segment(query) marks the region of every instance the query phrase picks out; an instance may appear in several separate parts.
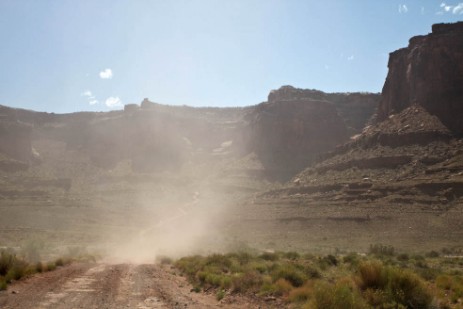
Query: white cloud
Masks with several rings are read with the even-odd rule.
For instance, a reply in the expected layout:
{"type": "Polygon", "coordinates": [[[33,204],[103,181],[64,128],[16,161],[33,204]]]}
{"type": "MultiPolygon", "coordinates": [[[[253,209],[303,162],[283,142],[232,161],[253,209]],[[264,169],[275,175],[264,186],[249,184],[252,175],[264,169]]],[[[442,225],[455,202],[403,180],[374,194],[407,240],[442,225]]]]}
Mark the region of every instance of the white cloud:
{"type": "Polygon", "coordinates": [[[89,90],[87,90],[83,92],[82,91],[81,96],[92,97],[92,92],[89,90]]]}
{"type": "Polygon", "coordinates": [[[99,102],[96,98],[92,93],[90,90],[87,90],[83,92],[82,91],[81,96],[87,97],[86,98],[87,100],[90,105],[94,105],[99,103],[99,102]]]}
{"type": "Polygon", "coordinates": [[[108,107],[118,107],[122,106],[122,103],[119,97],[108,97],[105,102],[105,105],[108,107]]]}
{"type": "Polygon", "coordinates": [[[455,5],[450,5],[443,2],[440,5],[441,10],[435,13],[438,15],[442,15],[445,13],[449,13],[449,12],[456,15],[457,14],[463,14],[463,2],[459,3],[455,5]]]}
{"type": "Polygon", "coordinates": [[[455,14],[463,14],[463,3],[460,3],[458,4],[453,8],[452,13],[455,14]]]}
{"type": "Polygon", "coordinates": [[[350,61],[354,60],[355,56],[354,58],[354,55],[352,55],[348,57],[347,60],[350,61]]]}
{"type": "Polygon", "coordinates": [[[112,79],[113,75],[112,69],[108,68],[104,70],[99,73],[100,78],[105,79],[112,79]]]}
{"type": "Polygon", "coordinates": [[[402,13],[406,13],[408,12],[408,8],[407,5],[403,4],[399,4],[398,9],[398,11],[401,15],[402,13]]]}

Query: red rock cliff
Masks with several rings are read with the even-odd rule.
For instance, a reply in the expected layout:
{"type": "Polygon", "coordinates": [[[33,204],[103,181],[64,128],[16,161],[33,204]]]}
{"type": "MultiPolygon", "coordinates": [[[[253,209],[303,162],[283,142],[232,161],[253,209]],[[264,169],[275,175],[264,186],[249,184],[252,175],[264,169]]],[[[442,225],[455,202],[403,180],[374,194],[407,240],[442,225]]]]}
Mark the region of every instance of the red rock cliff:
{"type": "Polygon", "coordinates": [[[382,121],[392,114],[397,113],[414,104],[418,104],[422,106],[431,114],[436,116],[454,133],[459,135],[463,134],[463,21],[452,24],[437,24],[432,26],[432,33],[425,36],[417,36],[410,39],[409,46],[391,53],[388,64],[389,72],[382,93],[382,98],[378,110],[378,120],[382,121]]]}

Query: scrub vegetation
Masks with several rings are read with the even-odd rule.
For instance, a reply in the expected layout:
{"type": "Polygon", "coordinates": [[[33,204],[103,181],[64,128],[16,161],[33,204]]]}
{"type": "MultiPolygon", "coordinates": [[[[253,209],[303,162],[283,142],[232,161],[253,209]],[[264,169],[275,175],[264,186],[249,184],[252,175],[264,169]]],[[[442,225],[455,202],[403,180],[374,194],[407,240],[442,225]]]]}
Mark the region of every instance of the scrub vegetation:
{"type": "Polygon", "coordinates": [[[398,253],[391,246],[372,245],[368,254],[349,253],[320,256],[309,254],[300,254],[296,252],[266,252],[261,254],[245,252],[183,257],[173,264],[186,276],[193,286],[192,291],[198,292],[216,290],[217,299],[225,299],[227,295],[240,294],[259,297],[268,300],[282,300],[291,308],[460,308],[463,304],[463,258],[455,255],[449,256],[434,250],[423,255],[416,254],[398,253]]]}
{"type": "Polygon", "coordinates": [[[33,251],[30,246],[27,246],[19,253],[12,249],[0,249],[0,291],[7,289],[8,284],[34,274],[52,271],[60,267],[68,265],[75,261],[96,261],[95,257],[88,254],[72,257],[68,255],[54,259],[49,259],[45,261],[41,261],[38,252],[34,246],[33,251]],[[32,255],[34,258],[30,259],[32,255]]]}

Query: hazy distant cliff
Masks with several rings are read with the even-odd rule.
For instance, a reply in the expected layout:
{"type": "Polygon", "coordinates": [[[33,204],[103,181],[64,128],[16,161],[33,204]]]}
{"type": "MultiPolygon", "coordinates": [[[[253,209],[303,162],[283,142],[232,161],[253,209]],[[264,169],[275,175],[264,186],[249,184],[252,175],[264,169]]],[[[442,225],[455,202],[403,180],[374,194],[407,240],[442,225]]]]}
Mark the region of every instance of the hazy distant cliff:
{"type": "MultiPolygon", "coordinates": [[[[29,130],[28,141],[55,140],[66,144],[66,148],[85,155],[99,167],[112,168],[122,160],[130,160],[133,170],[144,172],[179,168],[186,162],[206,160],[212,156],[235,158],[252,153],[257,154],[268,175],[281,179],[287,179],[308,165],[320,154],[347,140],[349,136],[359,132],[374,112],[379,101],[379,94],[351,93],[338,93],[330,94],[315,90],[298,89],[290,86],[285,86],[270,93],[267,102],[245,108],[196,108],[185,106],[171,106],[154,103],[145,98],[141,105],[129,104],[124,111],[101,112],[97,113],[83,112],[61,115],[1,107],[3,118],[0,122],[4,124],[12,119],[22,122],[29,130]]],[[[0,151],[7,155],[19,158],[11,149],[6,139],[0,151]]]]}

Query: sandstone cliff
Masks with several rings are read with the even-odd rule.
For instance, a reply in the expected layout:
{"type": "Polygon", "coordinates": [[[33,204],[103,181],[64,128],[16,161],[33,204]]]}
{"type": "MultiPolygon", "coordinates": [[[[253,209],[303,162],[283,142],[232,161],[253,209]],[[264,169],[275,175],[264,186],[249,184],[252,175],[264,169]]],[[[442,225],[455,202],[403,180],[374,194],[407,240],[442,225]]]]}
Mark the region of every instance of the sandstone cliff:
{"type": "Polygon", "coordinates": [[[378,121],[384,120],[390,115],[399,112],[413,104],[421,105],[430,113],[437,116],[451,131],[459,135],[463,134],[463,21],[453,24],[437,24],[432,27],[432,33],[424,36],[411,37],[408,47],[396,51],[390,54],[388,66],[389,70],[383,89],[381,102],[378,111],[378,121]]]}
{"type": "Polygon", "coordinates": [[[316,90],[297,89],[291,86],[284,86],[276,90],[271,91],[268,97],[268,102],[257,105],[248,116],[249,128],[244,131],[247,136],[247,149],[256,153],[264,166],[269,176],[281,180],[287,179],[294,175],[316,160],[322,153],[332,150],[338,145],[346,142],[351,135],[358,133],[372,115],[379,101],[379,96],[375,94],[349,93],[335,93],[331,94],[316,90]]]}

